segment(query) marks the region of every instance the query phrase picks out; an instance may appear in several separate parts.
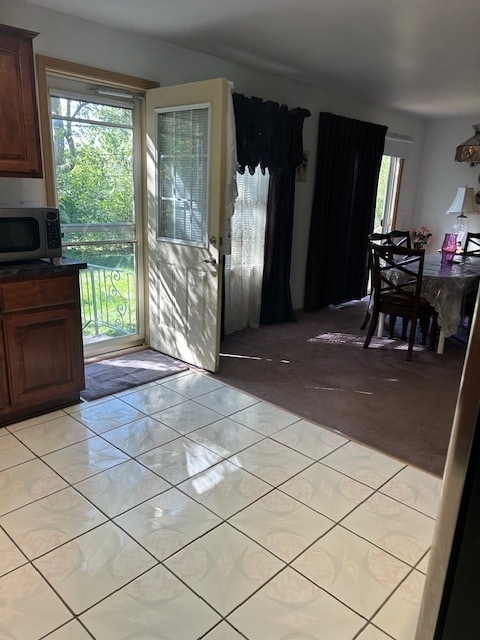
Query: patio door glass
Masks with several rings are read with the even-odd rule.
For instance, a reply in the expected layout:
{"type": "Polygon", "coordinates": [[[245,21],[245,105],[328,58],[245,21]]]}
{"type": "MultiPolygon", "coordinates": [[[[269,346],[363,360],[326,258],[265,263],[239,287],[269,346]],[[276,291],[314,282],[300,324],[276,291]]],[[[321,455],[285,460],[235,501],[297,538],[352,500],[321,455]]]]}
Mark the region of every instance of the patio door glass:
{"type": "Polygon", "coordinates": [[[386,233],[395,228],[396,226],[397,204],[401,180],[403,165],[403,159],[399,157],[384,155],[382,161],[379,177],[377,193],[375,217],[374,227],[373,231],[376,233],[386,233]]]}
{"type": "Polygon", "coordinates": [[[85,355],[94,355],[137,344],[143,341],[140,329],[144,324],[139,312],[143,306],[139,300],[141,256],[137,205],[138,181],[135,171],[135,157],[139,123],[137,100],[131,95],[123,97],[120,92],[102,91],[92,88],[81,91],[72,86],[67,89],[50,89],[50,114],[53,144],[57,201],[62,225],[64,256],[86,262],[89,268],[80,271],[82,322],[85,355]]]}

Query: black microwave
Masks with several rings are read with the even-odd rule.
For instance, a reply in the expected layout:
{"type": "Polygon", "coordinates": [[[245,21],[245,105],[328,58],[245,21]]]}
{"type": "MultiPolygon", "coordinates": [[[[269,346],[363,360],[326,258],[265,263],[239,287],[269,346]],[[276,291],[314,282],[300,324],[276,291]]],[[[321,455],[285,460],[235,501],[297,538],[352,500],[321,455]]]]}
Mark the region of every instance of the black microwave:
{"type": "Polygon", "coordinates": [[[61,257],[62,253],[61,228],[58,208],[44,207],[26,208],[0,208],[0,262],[11,262],[61,257]]]}

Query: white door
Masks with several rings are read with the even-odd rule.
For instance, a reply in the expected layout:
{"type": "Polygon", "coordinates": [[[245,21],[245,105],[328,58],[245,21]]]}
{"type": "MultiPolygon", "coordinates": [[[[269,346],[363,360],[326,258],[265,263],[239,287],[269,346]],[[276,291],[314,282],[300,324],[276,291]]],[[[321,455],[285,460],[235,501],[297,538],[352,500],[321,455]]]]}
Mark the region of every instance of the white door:
{"type": "Polygon", "coordinates": [[[221,321],[222,240],[226,145],[226,115],[230,86],[226,78],[149,90],[147,94],[147,134],[148,286],[149,342],[152,348],[210,371],[218,371],[221,321]]]}

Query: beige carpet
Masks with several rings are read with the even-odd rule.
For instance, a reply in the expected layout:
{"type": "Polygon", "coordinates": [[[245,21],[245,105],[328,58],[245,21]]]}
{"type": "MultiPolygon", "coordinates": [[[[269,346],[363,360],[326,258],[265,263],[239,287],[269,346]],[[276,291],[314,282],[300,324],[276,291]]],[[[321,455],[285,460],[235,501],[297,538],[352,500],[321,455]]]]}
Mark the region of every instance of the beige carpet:
{"type": "Polygon", "coordinates": [[[213,375],[220,380],[293,412],[304,418],[338,431],[352,439],[437,475],[443,473],[466,346],[457,340],[447,340],[444,354],[440,356],[417,343],[411,363],[406,361],[406,343],[398,338],[394,341],[373,339],[369,349],[362,348],[366,332],[359,329],[365,314],[365,301],[358,301],[335,308],[331,307],[315,313],[298,313],[298,322],[248,329],[225,337],[221,347],[220,373],[213,375]]]}

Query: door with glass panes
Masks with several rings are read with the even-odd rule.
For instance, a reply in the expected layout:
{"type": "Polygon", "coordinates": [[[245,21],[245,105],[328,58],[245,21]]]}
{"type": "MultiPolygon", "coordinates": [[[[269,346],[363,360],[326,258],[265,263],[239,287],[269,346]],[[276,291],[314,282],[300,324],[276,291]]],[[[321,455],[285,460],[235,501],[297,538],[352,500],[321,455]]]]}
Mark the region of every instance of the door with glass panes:
{"type": "Polygon", "coordinates": [[[65,257],[87,262],[88,268],[80,271],[82,326],[85,355],[105,353],[144,342],[143,318],[142,243],[140,218],[141,186],[137,148],[141,147],[140,100],[130,93],[102,88],[84,82],[52,77],[49,81],[49,101],[56,193],[63,234],[63,253],[65,257]]]}
{"type": "Polygon", "coordinates": [[[147,179],[148,219],[148,292],[149,342],[153,348],[210,371],[218,370],[221,320],[222,238],[226,152],[226,121],[230,84],[225,78],[149,90],[147,94],[147,179]]]}

